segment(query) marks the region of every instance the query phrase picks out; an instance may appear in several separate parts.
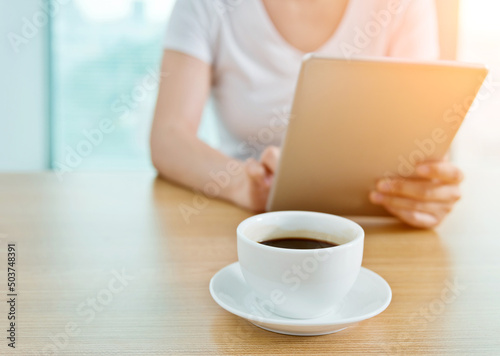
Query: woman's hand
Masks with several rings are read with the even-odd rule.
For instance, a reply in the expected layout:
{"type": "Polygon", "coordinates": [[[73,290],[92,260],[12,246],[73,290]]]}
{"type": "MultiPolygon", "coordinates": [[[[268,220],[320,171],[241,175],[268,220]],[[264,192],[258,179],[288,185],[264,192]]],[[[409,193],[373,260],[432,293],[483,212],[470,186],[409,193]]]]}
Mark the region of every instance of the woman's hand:
{"type": "Polygon", "coordinates": [[[280,152],[280,148],[273,146],[268,146],[263,152],[259,161],[251,158],[244,162],[244,171],[236,188],[232,199],[234,203],[244,208],[257,212],[261,212],[265,211],[266,204],[267,200],[274,176],[279,158],[280,152]]]}
{"type": "Polygon", "coordinates": [[[370,200],[375,204],[384,206],[389,212],[410,225],[421,228],[432,228],[438,225],[451,210],[461,196],[459,184],[463,179],[463,174],[458,168],[448,161],[438,161],[420,163],[416,168],[417,178],[406,178],[382,179],[377,182],[376,190],[370,192],[370,200]]]}

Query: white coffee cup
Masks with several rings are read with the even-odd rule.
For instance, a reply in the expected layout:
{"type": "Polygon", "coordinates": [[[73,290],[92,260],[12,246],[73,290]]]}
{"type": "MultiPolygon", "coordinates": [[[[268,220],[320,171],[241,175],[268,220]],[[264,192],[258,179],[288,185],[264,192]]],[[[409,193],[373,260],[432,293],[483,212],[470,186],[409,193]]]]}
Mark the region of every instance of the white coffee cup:
{"type": "Polygon", "coordinates": [[[358,224],[345,218],[329,214],[301,211],[280,211],[256,215],[245,220],[237,227],[237,245],[239,262],[245,280],[267,310],[284,317],[302,319],[315,318],[332,311],[342,300],[352,287],[358,276],[362,260],[364,240],[364,231],[358,224]],[[284,249],[265,245],[258,242],[281,237],[305,237],[329,241],[340,245],[319,249],[284,249]]]}

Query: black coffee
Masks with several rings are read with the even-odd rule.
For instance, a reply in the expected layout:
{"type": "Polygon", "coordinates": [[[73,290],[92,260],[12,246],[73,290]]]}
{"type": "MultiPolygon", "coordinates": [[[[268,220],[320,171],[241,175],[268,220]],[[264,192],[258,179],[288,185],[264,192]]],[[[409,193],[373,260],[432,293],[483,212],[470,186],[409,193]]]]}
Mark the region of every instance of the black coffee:
{"type": "Polygon", "coordinates": [[[327,241],[310,238],[298,237],[282,237],[284,238],[279,238],[262,241],[260,243],[265,245],[279,248],[292,249],[318,249],[338,246],[338,244],[327,241]]]}

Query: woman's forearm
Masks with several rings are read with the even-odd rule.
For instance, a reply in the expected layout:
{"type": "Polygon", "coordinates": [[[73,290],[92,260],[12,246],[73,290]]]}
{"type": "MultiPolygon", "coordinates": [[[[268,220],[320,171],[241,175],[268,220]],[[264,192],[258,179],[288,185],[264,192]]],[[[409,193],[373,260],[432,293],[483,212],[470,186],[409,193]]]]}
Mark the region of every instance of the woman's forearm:
{"type": "Polygon", "coordinates": [[[151,152],[153,164],[161,176],[165,178],[198,191],[206,195],[233,201],[235,193],[242,181],[242,162],[230,158],[219,151],[211,147],[197,137],[196,133],[191,129],[174,124],[161,129],[155,128],[151,137],[151,152]]]}
{"type": "Polygon", "coordinates": [[[178,52],[165,50],[161,70],[164,77],[160,84],[156,109],[151,132],[151,154],[153,163],[159,173],[163,177],[199,191],[203,194],[229,200],[234,202],[238,187],[241,183],[241,176],[242,166],[240,162],[233,160],[206,144],[197,137],[197,131],[204,107],[211,88],[211,66],[200,60],[178,52]]]}

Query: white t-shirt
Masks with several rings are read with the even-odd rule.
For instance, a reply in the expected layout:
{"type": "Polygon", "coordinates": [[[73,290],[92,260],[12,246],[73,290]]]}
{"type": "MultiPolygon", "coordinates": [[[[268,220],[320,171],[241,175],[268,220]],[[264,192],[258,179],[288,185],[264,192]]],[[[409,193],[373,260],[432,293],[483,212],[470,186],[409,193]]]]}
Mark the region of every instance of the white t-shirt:
{"type": "MultiPolygon", "coordinates": [[[[295,86],[304,53],[295,48],[285,40],[274,26],[261,0],[178,0],[172,13],[163,48],[182,52],[212,65],[214,78],[212,95],[217,116],[217,127],[221,151],[232,157],[243,159],[252,156],[257,157],[267,145],[280,145],[293,98],[295,86]]],[[[315,52],[324,55],[350,58],[356,55],[402,57],[418,59],[437,59],[439,55],[437,22],[434,0],[350,0],[342,20],[333,36],[315,52]]]]}

